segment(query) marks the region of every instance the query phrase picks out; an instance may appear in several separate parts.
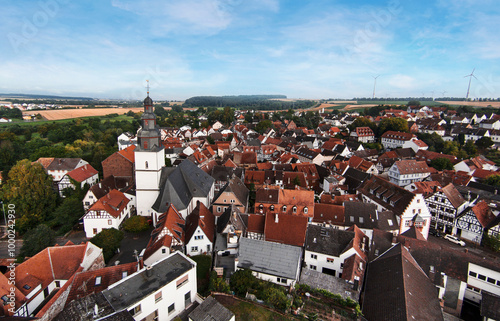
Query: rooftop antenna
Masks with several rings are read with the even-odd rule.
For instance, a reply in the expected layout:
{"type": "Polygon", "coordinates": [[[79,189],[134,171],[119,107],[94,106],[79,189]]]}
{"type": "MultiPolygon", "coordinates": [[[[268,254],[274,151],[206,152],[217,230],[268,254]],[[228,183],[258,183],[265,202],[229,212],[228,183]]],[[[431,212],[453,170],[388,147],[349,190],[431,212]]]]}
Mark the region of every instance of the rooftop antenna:
{"type": "Polygon", "coordinates": [[[374,100],[375,96],[376,82],[377,78],[381,75],[376,75],[378,76],[372,76],[374,79],[374,86],[372,99],[373,98],[374,100]]]}
{"type": "Polygon", "coordinates": [[[146,85],[147,91],[147,95],[149,98],[149,91],[150,87],[149,84],[149,80],[145,80],[147,81],[147,87],[146,85]]]}
{"type": "Polygon", "coordinates": [[[469,77],[468,89],[467,90],[466,101],[470,100],[469,99],[470,88],[472,76],[473,77],[477,79],[473,73],[474,73],[475,69],[476,68],[474,68],[470,75],[463,76],[465,77],[463,78],[468,77],[469,77]]]}

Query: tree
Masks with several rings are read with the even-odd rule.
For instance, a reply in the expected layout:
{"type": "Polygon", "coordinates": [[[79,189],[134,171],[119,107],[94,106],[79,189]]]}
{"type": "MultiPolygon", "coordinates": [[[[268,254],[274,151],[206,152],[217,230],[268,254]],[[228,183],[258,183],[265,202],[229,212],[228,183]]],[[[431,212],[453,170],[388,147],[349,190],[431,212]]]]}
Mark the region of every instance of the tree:
{"type": "Polygon", "coordinates": [[[244,296],[247,291],[252,288],[257,281],[256,277],[253,275],[251,270],[245,269],[240,269],[233,273],[230,280],[230,287],[237,295],[244,296]]]}
{"type": "Polygon", "coordinates": [[[372,129],[375,133],[377,127],[375,123],[371,121],[367,118],[363,117],[357,117],[354,121],[349,127],[352,131],[353,130],[358,127],[368,127],[372,129]]]}
{"type": "Polygon", "coordinates": [[[172,108],[172,111],[179,113],[182,113],[183,112],[183,108],[182,107],[178,105],[174,105],[172,108]]]}
{"type": "Polygon", "coordinates": [[[472,140],[468,140],[464,146],[463,150],[470,156],[468,157],[472,157],[476,156],[477,152],[477,148],[475,144],[472,140]]]}
{"type": "Polygon", "coordinates": [[[442,157],[438,158],[433,159],[430,163],[430,166],[438,170],[438,171],[447,170],[451,170],[453,169],[453,165],[451,161],[448,158],[442,157]]]}
{"type": "Polygon", "coordinates": [[[73,195],[69,197],[66,197],[61,204],[52,212],[50,216],[53,219],[49,222],[52,228],[59,228],[58,234],[63,234],[71,230],[73,227],[85,213],[82,202],[82,198],[77,197],[77,195],[73,195]]]}
{"type": "Polygon", "coordinates": [[[300,186],[301,184],[298,174],[296,177],[295,175],[295,179],[294,177],[292,184],[293,182],[294,187],[296,186],[300,186]]]}
{"type": "Polygon", "coordinates": [[[55,207],[57,198],[56,194],[52,188],[52,178],[46,174],[41,164],[37,163],[32,164],[29,160],[25,159],[18,162],[9,172],[7,181],[2,188],[2,199],[6,200],[16,206],[16,214],[18,215],[16,221],[16,227],[21,234],[35,227],[46,220],[55,207]]]}
{"type": "Polygon", "coordinates": [[[488,176],[485,180],[484,178],[483,183],[488,185],[495,186],[500,186],[500,175],[499,175],[496,174],[488,176]]]}
{"type": "Polygon", "coordinates": [[[136,215],[126,220],[123,224],[123,229],[128,232],[137,233],[145,231],[149,229],[149,226],[148,221],[145,216],[136,215]]]}
{"type": "Polygon", "coordinates": [[[394,118],[384,118],[380,123],[378,128],[378,132],[379,136],[380,136],[387,131],[409,132],[408,126],[408,122],[405,120],[406,119],[393,117],[394,118]]]}
{"type": "Polygon", "coordinates": [[[29,230],[25,237],[23,241],[23,245],[20,252],[20,257],[29,257],[33,256],[47,247],[53,245],[55,238],[55,234],[48,226],[44,224],[40,224],[34,229],[29,230]]]}
{"type": "Polygon", "coordinates": [[[421,105],[420,101],[416,100],[412,100],[408,102],[408,106],[413,106],[417,107],[421,106],[421,105]]]}
{"type": "Polygon", "coordinates": [[[267,287],[263,292],[263,300],[269,304],[279,310],[284,311],[290,306],[290,301],[282,289],[274,287],[267,287]]]}
{"type": "Polygon", "coordinates": [[[114,228],[109,229],[104,229],[99,233],[93,237],[90,241],[91,242],[102,249],[104,257],[106,264],[113,257],[116,251],[120,246],[122,240],[124,236],[124,233],[114,228]]]}
{"type": "Polygon", "coordinates": [[[476,146],[483,150],[488,148],[494,144],[491,138],[489,137],[482,137],[476,141],[476,146]]]}
{"type": "Polygon", "coordinates": [[[268,128],[272,128],[273,126],[272,122],[269,120],[262,120],[256,125],[255,130],[261,134],[263,134],[268,128]]]}

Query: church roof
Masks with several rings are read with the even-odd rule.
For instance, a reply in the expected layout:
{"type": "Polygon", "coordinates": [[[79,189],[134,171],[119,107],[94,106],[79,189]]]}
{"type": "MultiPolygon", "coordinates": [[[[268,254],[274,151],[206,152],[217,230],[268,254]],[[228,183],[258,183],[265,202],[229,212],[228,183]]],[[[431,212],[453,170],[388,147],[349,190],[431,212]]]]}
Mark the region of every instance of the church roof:
{"type": "Polygon", "coordinates": [[[171,203],[180,211],[185,210],[193,197],[207,197],[214,182],[213,178],[198,167],[190,160],[186,159],[175,168],[163,167],[160,180],[160,192],[152,208],[157,212],[162,213],[166,211],[169,203],[171,203]]]}

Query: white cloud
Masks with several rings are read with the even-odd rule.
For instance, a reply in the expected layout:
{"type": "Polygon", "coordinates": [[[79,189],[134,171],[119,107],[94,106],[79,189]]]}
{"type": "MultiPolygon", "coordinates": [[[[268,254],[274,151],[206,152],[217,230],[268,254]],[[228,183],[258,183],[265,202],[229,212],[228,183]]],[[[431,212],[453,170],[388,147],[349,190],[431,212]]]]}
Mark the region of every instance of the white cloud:
{"type": "Polygon", "coordinates": [[[397,74],[389,77],[388,84],[389,84],[394,87],[400,89],[415,89],[416,87],[416,81],[414,78],[407,75],[399,74],[397,74]]]}

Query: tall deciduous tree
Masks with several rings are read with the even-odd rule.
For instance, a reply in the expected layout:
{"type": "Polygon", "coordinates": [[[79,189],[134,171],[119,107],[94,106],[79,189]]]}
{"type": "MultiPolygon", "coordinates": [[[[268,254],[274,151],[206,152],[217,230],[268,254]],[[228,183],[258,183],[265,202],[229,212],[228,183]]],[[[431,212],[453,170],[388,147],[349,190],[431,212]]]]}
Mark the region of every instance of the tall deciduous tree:
{"type": "Polygon", "coordinates": [[[386,118],[381,121],[379,125],[378,131],[379,135],[381,135],[387,131],[409,132],[408,126],[408,122],[405,119],[401,118],[394,117],[392,118],[386,118]]]}
{"type": "Polygon", "coordinates": [[[56,205],[57,196],[52,187],[52,178],[46,174],[41,164],[37,163],[32,164],[29,160],[25,159],[18,162],[10,171],[8,175],[8,181],[2,186],[2,199],[14,204],[16,208],[16,227],[21,234],[32,228],[45,221],[56,205]]]}
{"type": "Polygon", "coordinates": [[[33,256],[47,247],[52,246],[55,240],[55,234],[46,224],[41,224],[27,233],[22,246],[20,254],[21,257],[29,257],[33,256]]]}

